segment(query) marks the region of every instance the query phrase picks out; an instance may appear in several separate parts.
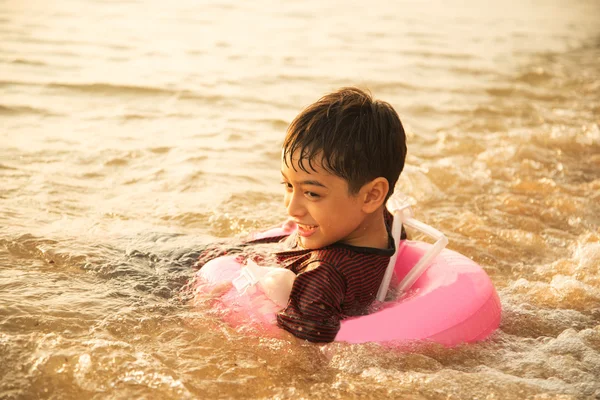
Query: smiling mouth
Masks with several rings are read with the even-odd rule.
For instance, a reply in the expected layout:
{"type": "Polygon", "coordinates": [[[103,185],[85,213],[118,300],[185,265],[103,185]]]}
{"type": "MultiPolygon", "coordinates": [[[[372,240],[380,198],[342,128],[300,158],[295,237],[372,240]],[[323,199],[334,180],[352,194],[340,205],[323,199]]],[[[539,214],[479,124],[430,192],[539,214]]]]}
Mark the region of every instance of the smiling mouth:
{"type": "Polygon", "coordinates": [[[298,228],[298,234],[301,236],[306,237],[310,236],[314,233],[315,233],[318,227],[318,225],[311,225],[297,224],[298,228]]]}

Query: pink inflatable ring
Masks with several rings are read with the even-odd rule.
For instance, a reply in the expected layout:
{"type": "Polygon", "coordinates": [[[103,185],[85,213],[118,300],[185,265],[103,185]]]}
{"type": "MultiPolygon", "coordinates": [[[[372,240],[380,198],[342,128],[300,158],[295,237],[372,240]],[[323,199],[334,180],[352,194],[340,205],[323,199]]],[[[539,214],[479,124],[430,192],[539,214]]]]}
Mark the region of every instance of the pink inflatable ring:
{"type": "MultiPolygon", "coordinates": [[[[470,259],[456,252],[444,248],[447,241],[443,235],[434,229],[414,220],[405,208],[394,210],[394,237],[398,236],[401,223],[427,231],[440,240],[433,245],[423,242],[404,240],[398,241],[398,250],[390,262],[389,272],[384,279],[377,299],[384,300],[391,281],[399,282],[392,287],[404,286],[395,300],[383,302],[376,312],[366,315],[344,319],[335,340],[353,343],[375,342],[382,343],[401,343],[427,340],[450,346],[483,340],[498,328],[501,317],[501,307],[498,295],[490,279],[484,270],[470,259]]],[[[256,323],[267,329],[274,329],[275,313],[271,310],[261,307],[256,298],[256,293],[240,293],[234,287],[219,296],[217,305],[223,309],[225,322],[235,327],[256,323]]],[[[198,295],[206,290],[230,282],[239,277],[243,266],[231,255],[210,260],[197,274],[195,284],[198,295]]],[[[288,235],[293,228],[287,223],[280,228],[257,234],[256,237],[288,235]]]]}

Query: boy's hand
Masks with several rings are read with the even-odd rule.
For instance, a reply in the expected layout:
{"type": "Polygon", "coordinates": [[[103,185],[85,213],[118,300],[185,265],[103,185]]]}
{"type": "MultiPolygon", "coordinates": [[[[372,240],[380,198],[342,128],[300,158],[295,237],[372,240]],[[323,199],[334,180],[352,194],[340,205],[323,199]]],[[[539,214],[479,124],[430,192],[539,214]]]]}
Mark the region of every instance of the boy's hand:
{"type": "Polygon", "coordinates": [[[207,302],[214,300],[229,291],[234,285],[230,282],[225,282],[212,286],[207,285],[209,284],[200,285],[195,288],[193,303],[194,306],[198,306],[207,302]]]}
{"type": "Polygon", "coordinates": [[[232,282],[223,282],[223,283],[216,285],[212,288],[209,290],[207,294],[211,297],[217,297],[221,296],[233,288],[233,286],[232,282]]]}

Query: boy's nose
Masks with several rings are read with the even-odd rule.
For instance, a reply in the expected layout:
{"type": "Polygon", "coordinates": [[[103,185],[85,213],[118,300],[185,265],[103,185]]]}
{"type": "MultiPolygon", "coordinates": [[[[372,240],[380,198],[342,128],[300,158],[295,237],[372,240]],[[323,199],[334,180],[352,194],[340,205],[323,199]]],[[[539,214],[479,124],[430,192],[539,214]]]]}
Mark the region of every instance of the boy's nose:
{"type": "Polygon", "coordinates": [[[287,193],[284,199],[284,202],[287,209],[288,215],[292,217],[298,217],[303,215],[305,211],[301,201],[301,196],[294,193],[287,193]]]}

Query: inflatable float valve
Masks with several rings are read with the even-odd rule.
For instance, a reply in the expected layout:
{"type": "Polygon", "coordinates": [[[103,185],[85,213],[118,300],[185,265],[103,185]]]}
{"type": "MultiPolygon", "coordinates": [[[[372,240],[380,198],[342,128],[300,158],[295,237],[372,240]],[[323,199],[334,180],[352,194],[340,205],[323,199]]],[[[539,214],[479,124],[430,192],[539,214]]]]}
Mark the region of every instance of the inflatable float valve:
{"type": "Polygon", "coordinates": [[[386,296],[394,270],[400,247],[399,248],[402,229],[402,225],[415,229],[431,237],[437,241],[434,244],[421,258],[403,279],[399,284],[397,288],[399,294],[406,292],[417,280],[430,265],[434,258],[438,256],[448,243],[448,240],[445,235],[436,229],[413,218],[413,213],[410,205],[406,201],[403,205],[399,197],[393,196],[388,200],[387,207],[393,216],[392,234],[397,248],[395,253],[391,258],[385,273],[377,295],[377,300],[383,302],[386,296]]]}
{"type": "Polygon", "coordinates": [[[292,271],[285,268],[275,267],[261,267],[251,260],[248,259],[245,267],[242,268],[238,277],[232,280],[233,285],[239,293],[243,293],[250,287],[257,285],[264,294],[274,303],[281,308],[286,308],[296,275],[292,271]]]}
{"type": "Polygon", "coordinates": [[[238,292],[243,293],[249,287],[256,285],[259,281],[261,277],[264,273],[257,264],[250,260],[248,260],[247,265],[240,270],[240,275],[236,278],[231,281],[238,292]]]}

